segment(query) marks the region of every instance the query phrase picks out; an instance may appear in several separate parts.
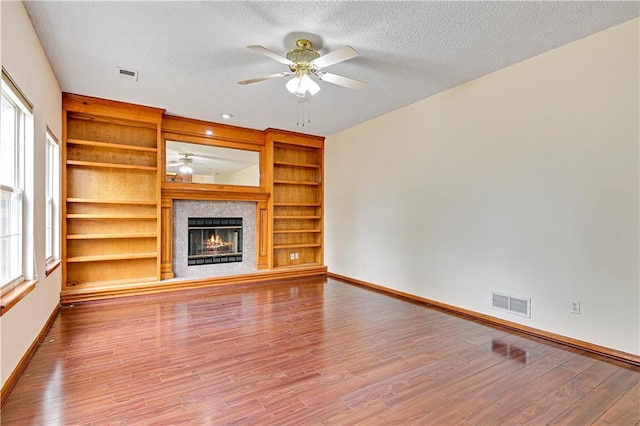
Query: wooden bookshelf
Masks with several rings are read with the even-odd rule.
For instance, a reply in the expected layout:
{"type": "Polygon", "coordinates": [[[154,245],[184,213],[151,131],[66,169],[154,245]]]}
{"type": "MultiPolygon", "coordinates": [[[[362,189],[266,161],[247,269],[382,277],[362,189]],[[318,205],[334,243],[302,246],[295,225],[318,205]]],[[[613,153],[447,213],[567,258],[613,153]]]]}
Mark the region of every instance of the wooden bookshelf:
{"type": "Polygon", "coordinates": [[[63,293],[69,290],[111,288],[115,285],[157,281],[160,277],[160,187],[158,151],[163,110],[82,96],[65,94],[63,98],[63,219],[63,293]]]}
{"type": "Polygon", "coordinates": [[[272,164],[273,183],[271,189],[270,210],[273,223],[271,242],[271,267],[275,269],[299,266],[314,266],[323,264],[323,138],[286,132],[267,130],[266,137],[273,157],[272,164]]]}

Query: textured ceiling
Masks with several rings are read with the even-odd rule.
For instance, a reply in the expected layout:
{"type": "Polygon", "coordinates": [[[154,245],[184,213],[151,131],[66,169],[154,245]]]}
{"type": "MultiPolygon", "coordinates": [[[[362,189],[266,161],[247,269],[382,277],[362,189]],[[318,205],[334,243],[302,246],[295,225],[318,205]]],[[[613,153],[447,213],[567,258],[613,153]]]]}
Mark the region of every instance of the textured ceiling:
{"type": "Polygon", "coordinates": [[[24,3],[63,91],[164,108],[171,114],[216,122],[225,122],[219,115],[225,111],[234,115],[229,124],[262,130],[269,127],[327,136],[452,87],[639,16],[640,2],[381,2],[359,1],[271,2],[264,1],[202,2],[73,2],[39,1],[24,3]],[[348,44],[360,52],[360,57],[329,67],[329,72],[369,82],[368,87],[361,91],[351,90],[320,81],[321,90],[310,102],[311,122],[302,127],[296,126],[297,100],[285,88],[286,78],[240,86],[237,81],[288,70],[286,66],[250,50],[245,46],[257,44],[284,55],[300,36],[307,36],[322,55],[348,44]],[[118,77],[118,66],[140,72],[137,83],[118,77]]]}

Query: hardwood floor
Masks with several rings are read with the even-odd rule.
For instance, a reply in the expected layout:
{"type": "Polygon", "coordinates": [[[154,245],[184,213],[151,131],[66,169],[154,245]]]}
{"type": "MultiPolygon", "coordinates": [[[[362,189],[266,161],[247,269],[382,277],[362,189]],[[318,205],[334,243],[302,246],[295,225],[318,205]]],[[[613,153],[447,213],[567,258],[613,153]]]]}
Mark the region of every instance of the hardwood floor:
{"type": "Polygon", "coordinates": [[[64,307],[2,409],[1,424],[236,424],[505,424],[638,424],[640,420],[640,368],[471,320],[331,279],[196,290],[64,307]]]}

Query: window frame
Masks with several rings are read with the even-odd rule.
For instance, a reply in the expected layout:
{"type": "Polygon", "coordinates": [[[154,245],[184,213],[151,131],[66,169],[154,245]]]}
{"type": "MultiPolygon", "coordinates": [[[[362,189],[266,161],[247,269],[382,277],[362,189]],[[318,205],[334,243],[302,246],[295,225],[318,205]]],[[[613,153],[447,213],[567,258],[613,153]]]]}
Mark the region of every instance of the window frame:
{"type": "MultiPolygon", "coordinates": [[[[26,163],[27,153],[32,152],[35,144],[34,135],[34,121],[33,106],[24,95],[2,66],[0,90],[0,97],[18,112],[13,119],[13,128],[16,129],[11,136],[13,140],[12,155],[13,164],[6,162],[5,164],[13,168],[13,177],[0,177],[0,189],[11,197],[18,197],[18,205],[12,205],[10,200],[6,205],[10,208],[19,207],[20,213],[9,214],[5,209],[7,221],[4,231],[10,239],[12,233],[18,230],[20,248],[15,250],[21,258],[15,272],[9,272],[0,284],[0,316],[4,314],[34,289],[38,281],[29,276],[29,270],[33,268],[33,274],[37,276],[34,263],[32,242],[27,240],[28,230],[27,218],[32,216],[27,212],[28,202],[26,189],[27,181],[27,170],[26,163]],[[18,224],[12,223],[12,218],[18,218],[18,224]]],[[[7,253],[3,253],[2,263],[9,265],[16,260],[10,258],[7,253]]],[[[3,251],[8,251],[8,244],[3,251]]],[[[7,124],[4,119],[3,126],[7,124]]]]}
{"type": "Polygon", "coordinates": [[[59,261],[60,257],[60,225],[59,214],[60,208],[59,204],[60,194],[60,149],[59,142],[51,130],[47,127],[45,131],[45,230],[46,234],[45,239],[45,262],[48,270],[51,265],[59,261]]]}

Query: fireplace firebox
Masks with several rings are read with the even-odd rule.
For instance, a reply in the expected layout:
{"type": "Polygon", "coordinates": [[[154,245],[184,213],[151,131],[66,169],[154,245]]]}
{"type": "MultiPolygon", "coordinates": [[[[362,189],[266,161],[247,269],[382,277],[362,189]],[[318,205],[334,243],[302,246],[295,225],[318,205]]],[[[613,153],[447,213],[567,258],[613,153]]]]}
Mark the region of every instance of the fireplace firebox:
{"type": "Polygon", "coordinates": [[[188,218],[188,266],[237,262],[242,262],[242,218],[188,218]]]}

